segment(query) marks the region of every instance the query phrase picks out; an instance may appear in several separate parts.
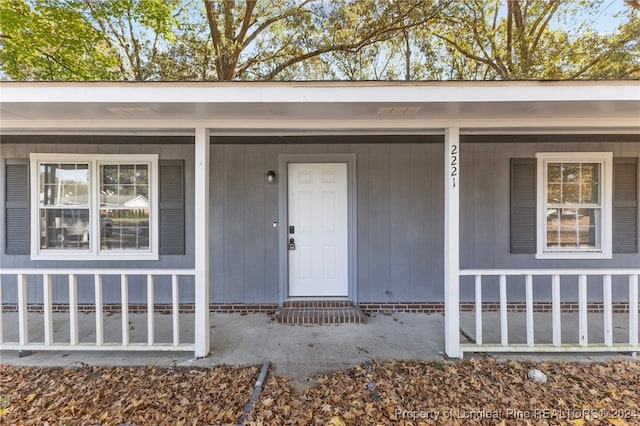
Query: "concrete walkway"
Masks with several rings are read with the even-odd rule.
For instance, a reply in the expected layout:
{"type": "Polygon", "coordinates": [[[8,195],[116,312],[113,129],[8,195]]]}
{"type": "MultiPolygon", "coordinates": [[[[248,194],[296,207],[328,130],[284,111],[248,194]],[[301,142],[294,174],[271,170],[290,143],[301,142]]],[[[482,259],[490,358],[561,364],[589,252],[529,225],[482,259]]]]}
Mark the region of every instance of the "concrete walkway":
{"type": "MultiPolygon", "coordinates": [[[[272,316],[264,314],[211,314],[211,353],[204,359],[194,359],[193,352],[109,352],[40,351],[20,358],[16,351],[0,351],[0,363],[18,366],[66,366],[86,364],[115,366],[120,365],[196,366],[201,367],[223,364],[259,364],[268,358],[277,376],[291,376],[296,386],[306,386],[309,376],[351,367],[370,359],[442,359],[444,318],[441,314],[399,314],[368,316],[366,324],[350,324],[303,326],[280,325],[272,316]]],[[[131,342],[144,342],[146,338],[146,314],[130,314],[131,342]]],[[[156,315],[156,342],[167,342],[171,340],[171,315],[156,315]]],[[[93,314],[79,314],[80,342],[89,342],[95,339],[93,314]]],[[[54,314],[54,341],[68,341],[68,314],[54,314]]],[[[120,337],[120,316],[116,314],[105,318],[105,341],[117,341],[120,337]]],[[[29,314],[29,341],[42,341],[42,314],[29,314]]],[[[193,341],[193,315],[183,315],[181,319],[181,340],[193,341]]],[[[5,341],[17,340],[16,327],[10,327],[10,323],[17,324],[17,314],[4,314],[5,341]]]]}
{"type": "MultiPolygon", "coordinates": [[[[442,360],[444,348],[444,317],[440,314],[419,314],[395,313],[391,315],[368,316],[366,324],[351,324],[300,326],[280,325],[272,316],[264,314],[211,314],[211,354],[203,359],[195,359],[192,352],[108,352],[40,351],[20,358],[16,351],[0,351],[0,363],[18,366],[70,366],[83,364],[113,366],[128,365],[189,366],[204,367],[222,364],[259,364],[268,359],[277,375],[292,377],[294,386],[304,387],[312,383],[309,378],[314,375],[347,368],[371,359],[383,360],[396,359],[442,360]]],[[[503,359],[597,361],[620,357],[630,359],[629,355],[615,354],[546,354],[542,355],[498,355],[503,359]]],[[[146,341],[146,314],[130,314],[130,331],[131,343],[146,341]]],[[[155,316],[156,342],[171,342],[172,316],[159,314],[155,316]]],[[[80,342],[95,341],[94,314],[79,314],[80,342]]],[[[121,327],[120,316],[116,314],[104,318],[105,342],[115,342],[120,339],[121,327]]],[[[54,342],[68,341],[68,314],[54,314],[54,342]]],[[[29,314],[29,341],[43,341],[43,315],[29,314]]],[[[5,341],[17,341],[17,314],[3,314],[5,341]]],[[[193,341],[193,315],[180,315],[181,341],[193,341]]],[[[524,330],[524,314],[509,316],[510,336],[517,341],[523,337],[517,330],[524,330]]],[[[485,339],[495,339],[499,330],[497,314],[489,313],[485,319],[485,339]]],[[[467,336],[474,337],[473,313],[462,313],[461,326],[467,336]]],[[[542,318],[536,318],[536,339],[547,339],[552,331],[542,318]]],[[[601,316],[591,314],[589,326],[593,339],[602,333],[601,316]]],[[[625,339],[625,314],[614,320],[616,327],[615,339],[625,339]]],[[[570,317],[563,317],[564,324],[572,325],[570,317]]],[[[565,338],[572,337],[570,331],[565,338]]]]}

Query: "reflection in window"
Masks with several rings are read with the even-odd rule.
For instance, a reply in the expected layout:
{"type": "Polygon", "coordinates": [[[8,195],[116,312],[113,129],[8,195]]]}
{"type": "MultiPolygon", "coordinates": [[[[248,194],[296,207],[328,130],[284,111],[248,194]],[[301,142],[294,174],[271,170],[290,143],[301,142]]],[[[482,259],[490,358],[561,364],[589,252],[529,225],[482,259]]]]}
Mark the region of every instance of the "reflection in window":
{"type": "Polygon", "coordinates": [[[39,209],[40,249],[90,249],[89,238],[90,223],[89,206],[89,190],[90,176],[88,163],[42,163],[39,167],[39,209]]]}
{"type": "Polygon", "coordinates": [[[578,248],[595,249],[600,248],[601,210],[600,181],[601,163],[547,163],[546,176],[546,248],[574,249],[578,248]]]}
{"type": "Polygon", "coordinates": [[[120,155],[31,153],[30,181],[34,184],[30,210],[32,259],[64,260],[69,259],[158,259],[158,225],[156,216],[158,207],[157,196],[157,179],[158,155],[152,154],[120,155]]]}
{"type": "Polygon", "coordinates": [[[149,214],[150,210],[149,197],[149,164],[115,164],[115,165],[100,165],[100,215],[101,219],[100,250],[149,249],[149,214]]]}

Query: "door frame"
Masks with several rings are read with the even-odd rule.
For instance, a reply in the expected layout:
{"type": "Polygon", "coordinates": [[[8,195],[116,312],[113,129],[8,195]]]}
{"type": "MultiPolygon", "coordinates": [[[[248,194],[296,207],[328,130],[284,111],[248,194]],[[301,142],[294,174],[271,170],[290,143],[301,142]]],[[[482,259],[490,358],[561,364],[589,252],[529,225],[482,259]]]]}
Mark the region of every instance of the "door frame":
{"type": "MultiPolygon", "coordinates": [[[[284,301],[289,299],[289,272],[287,239],[288,239],[288,166],[291,163],[346,163],[347,167],[348,227],[347,233],[348,271],[348,294],[347,299],[357,305],[357,216],[356,155],[352,153],[330,153],[314,154],[304,153],[302,154],[280,154],[279,159],[278,186],[279,194],[278,204],[279,244],[279,306],[283,305],[284,301]]],[[[329,297],[314,297],[302,298],[298,297],[291,299],[301,300],[328,300],[333,299],[344,300],[344,297],[333,298],[329,297]]]]}

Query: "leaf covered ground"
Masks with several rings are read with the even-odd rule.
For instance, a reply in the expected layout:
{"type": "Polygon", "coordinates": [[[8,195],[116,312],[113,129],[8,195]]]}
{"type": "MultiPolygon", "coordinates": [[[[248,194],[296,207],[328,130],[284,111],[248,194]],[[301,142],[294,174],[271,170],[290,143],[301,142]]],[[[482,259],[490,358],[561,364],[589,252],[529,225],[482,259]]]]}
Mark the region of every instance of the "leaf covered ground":
{"type": "MultiPolygon", "coordinates": [[[[458,362],[372,361],[350,369],[316,377],[317,384],[304,390],[295,390],[289,379],[269,373],[263,392],[245,423],[252,425],[325,425],[402,424],[407,425],[450,424],[497,424],[640,425],[640,363],[630,359],[603,363],[499,362],[491,357],[458,362]],[[548,383],[542,384],[528,379],[527,372],[535,367],[548,376],[548,383]]],[[[109,367],[49,368],[32,368],[1,366],[0,371],[0,424],[7,424],[170,424],[230,424],[239,421],[259,372],[259,366],[219,366],[208,368],[109,367]]]]}

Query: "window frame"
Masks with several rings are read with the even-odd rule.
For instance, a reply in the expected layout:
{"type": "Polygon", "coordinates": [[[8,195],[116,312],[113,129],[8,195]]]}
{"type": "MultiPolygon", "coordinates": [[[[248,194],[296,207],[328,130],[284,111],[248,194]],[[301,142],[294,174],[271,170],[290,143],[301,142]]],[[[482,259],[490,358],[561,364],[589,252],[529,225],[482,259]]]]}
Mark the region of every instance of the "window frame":
{"type": "MultiPolygon", "coordinates": [[[[537,228],[536,235],[537,247],[535,255],[536,259],[612,259],[613,221],[613,152],[554,152],[552,153],[536,153],[536,212],[537,228]],[[556,249],[547,247],[547,191],[548,187],[547,178],[548,163],[597,163],[601,165],[599,188],[600,194],[600,204],[601,222],[600,229],[596,231],[599,235],[600,243],[600,248],[590,248],[556,249]]],[[[580,208],[579,204],[574,208],[580,208]]]]}
{"type": "Polygon", "coordinates": [[[50,153],[30,153],[30,201],[31,211],[30,215],[31,223],[30,230],[31,260],[159,260],[159,179],[158,154],[72,154],[50,153]],[[40,188],[39,169],[41,163],[59,163],[63,164],[88,163],[89,169],[89,249],[70,249],[60,250],[40,248],[40,205],[39,200],[40,188]],[[99,217],[100,207],[100,166],[107,164],[137,164],[143,163],[148,164],[150,209],[149,228],[149,250],[130,249],[106,250],[100,250],[100,231],[101,221],[99,217]]]}

